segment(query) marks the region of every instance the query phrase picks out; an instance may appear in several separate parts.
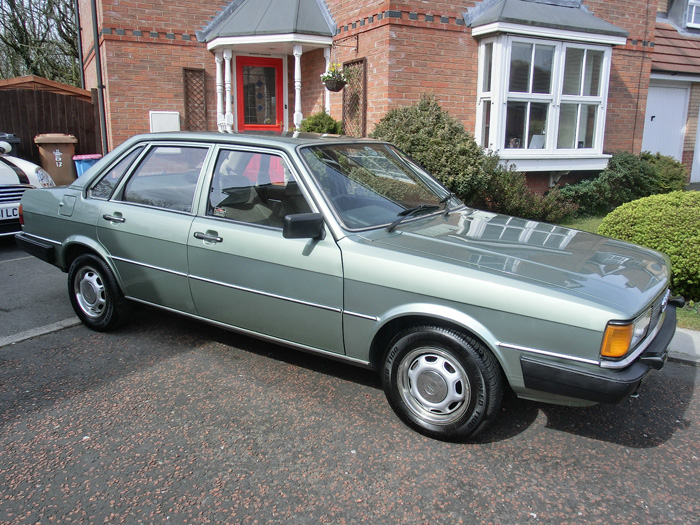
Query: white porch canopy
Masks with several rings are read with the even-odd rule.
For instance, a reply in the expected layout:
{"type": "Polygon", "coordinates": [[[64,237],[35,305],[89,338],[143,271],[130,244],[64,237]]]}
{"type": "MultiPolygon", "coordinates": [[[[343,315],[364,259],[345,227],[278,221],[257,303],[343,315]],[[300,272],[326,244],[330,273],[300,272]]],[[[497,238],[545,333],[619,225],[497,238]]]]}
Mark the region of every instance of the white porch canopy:
{"type": "MultiPolygon", "coordinates": [[[[327,70],[330,60],[330,52],[335,32],[335,26],[322,0],[234,0],[205,28],[197,33],[198,41],[207,43],[207,48],[214,53],[216,66],[217,122],[219,130],[229,132],[234,131],[235,64],[233,58],[237,55],[284,58],[294,55],[294,87],[295,91],[293,122],[297,128],[303,119],[301,108],[301,92],[302,84],[301,55],[307,51],[323,48],[327,70]]],[[[329,95],[326,91],[325,106],[329,110],[329,95]]],[[[287,94],[285,89],[284,100],[286,118],[287,94]]],[[[286,83],[286,60],[284,60],[285,73],[282,78],[286,83]]]]}

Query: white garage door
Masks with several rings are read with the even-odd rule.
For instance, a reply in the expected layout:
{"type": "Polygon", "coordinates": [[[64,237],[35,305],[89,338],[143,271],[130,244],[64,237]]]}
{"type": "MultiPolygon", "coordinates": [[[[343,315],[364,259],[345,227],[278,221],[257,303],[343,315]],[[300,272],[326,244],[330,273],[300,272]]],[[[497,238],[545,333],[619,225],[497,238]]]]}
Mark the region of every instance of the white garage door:
{"type": "Polygon", "coordinates": [[[680,161],[682,157],[686,121],[689,91],[686,87],[649,86],[646,115],[643,138],[642,149],[654,153],[659,152],[664,155],[671,156],[680,161]]]}

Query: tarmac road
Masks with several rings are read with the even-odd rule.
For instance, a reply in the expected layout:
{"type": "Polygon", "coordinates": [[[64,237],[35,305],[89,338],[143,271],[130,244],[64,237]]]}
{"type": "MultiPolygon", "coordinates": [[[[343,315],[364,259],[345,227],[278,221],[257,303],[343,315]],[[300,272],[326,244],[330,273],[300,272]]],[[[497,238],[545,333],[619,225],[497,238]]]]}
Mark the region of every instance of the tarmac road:
{"type": "MultiPolygon", "coordinates": [[[[79,325],[0,347],[0,523],[161,523],[532,523],[693,523],[700,517],[700,402],[697,367],[673,361],[649,377],[638,396],[618,405],[587,408],[556,407],[507,398],[497,422],[470,444],[448,444],[424,438],[399,422],[386,403],[378,378],[371,372],[278,347],[157,311],[144,308],[127,327],[110,334],[95,333],[79,325]]],[[[28,300],[47,313],[62,307],[53,301],[28,300]]],[[[59,271],[60,286],[65,294],[65,277],[59,271]]],[[[3,269],[2,288],[8,283],[3,269]]]]}

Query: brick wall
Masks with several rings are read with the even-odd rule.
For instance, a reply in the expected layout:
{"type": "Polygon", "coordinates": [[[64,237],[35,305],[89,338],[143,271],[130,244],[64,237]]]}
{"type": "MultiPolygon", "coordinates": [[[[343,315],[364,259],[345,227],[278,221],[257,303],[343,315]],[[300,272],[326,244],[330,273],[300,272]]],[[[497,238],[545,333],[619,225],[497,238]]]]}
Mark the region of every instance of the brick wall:
{"type": "MultiPolygon", "coordinates": [[[[446,110],[460,120],[471,133],[475,127],[477,63],[478,43],[462,20],[462,13],[476,4],[473,0],[460,2],[411,0],[376,1],[364,0],[324,0],[338,27],[332,61],[342,63],[364,57],[367,61],[367,132],[371,130],[390,108],[415,102],[425,92],[433,92],[446,110]]],[[[103,0],[104,18],[100,17],[108,115],[113,132],[109,142],[111,149],[134,133],[148,130],[148,110],[175,110],[184,115],[182,67],[204,68],[206,72],[209,129],[216,129],[215,63],[213,54],[196,41],[195,31],[206,25],[228,1],[217,0],[195,3],[175,0],[166,4],[117,0],[103,0]]],[[[594,15],[630,31],[628,45],[614,48],[604,151],[640,151],[651,61],[650,57],[656,3],[642,5],[636,0],[585,0],[585,5],[594,15]]],[[[326,66],[322,50],[306,51],[302,57],[302,111],[305,117],[323,108],[325,91],[318,77],[326,66]]],[[[88,0],[80,0],[82,33],[85,56],[87,88],[95,87],[94,55],[91,51],[92,33],[88,0]]],[[[294,60],[291,54],[288,58],[288,114],[290,127],[294,109],[294,60]]],[[[337,119],[342,118],[342,93],[332,93],[330,114],[337,119]]]]}
{"type": "Polygon", "coordinates": [[[687,167],[689,176],[691,172],[695,157],[695,144],[698,131],[698,115],[700,111],[700,83],[692,83],[688,107],[688,117],[686,125],[685,137],[684,141],[682,162],[687,167]]]}
{"type": "MultiPolygon", "coordinates": [[[[178,0],[166,2],[140,2],[113,0],[98,1],[98,25],[100,30],[101,54],[105,95],[106,114],[109,124],[108,142],[110,150],[134,134],[150,131],[149,111],[179,111],[182,119],[184,115],[183,67],[206,69],[206,95],[208,104],[208,129],[216,129],[215,63],[213,54],[196,41],[195,32],[208,23],[228,2],[224,0],[211,0],[200,4],[178,0]]],[[[87,90],[97,85],[91,14],[89,0],[80,0],[81,28],[86,85],[87,90]]]]}

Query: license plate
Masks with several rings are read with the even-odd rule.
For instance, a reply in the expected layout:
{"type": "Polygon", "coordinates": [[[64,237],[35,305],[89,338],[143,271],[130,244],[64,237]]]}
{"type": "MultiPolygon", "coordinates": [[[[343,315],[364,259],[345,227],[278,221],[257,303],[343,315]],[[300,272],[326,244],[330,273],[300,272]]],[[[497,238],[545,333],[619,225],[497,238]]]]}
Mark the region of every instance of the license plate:
{"type": "Polygon", "coordinates": [[[13,207],[8,207],[0,208],[0,220],[17,219],[19,218],[19,212],[18,205],[11,206],[13,207]]]}

